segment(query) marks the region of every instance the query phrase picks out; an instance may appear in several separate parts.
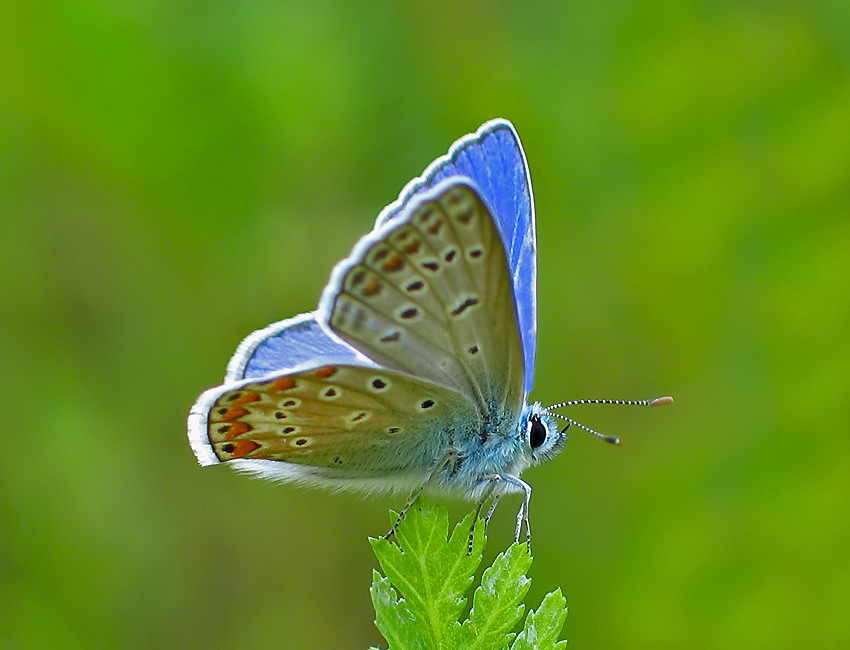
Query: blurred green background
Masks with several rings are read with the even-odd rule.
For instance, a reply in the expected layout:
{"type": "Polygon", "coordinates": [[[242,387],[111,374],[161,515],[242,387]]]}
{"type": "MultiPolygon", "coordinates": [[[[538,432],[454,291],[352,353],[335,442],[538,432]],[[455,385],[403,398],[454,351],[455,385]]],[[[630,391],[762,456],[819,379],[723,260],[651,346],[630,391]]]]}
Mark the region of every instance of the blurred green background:
{"type": "MultiPolygon", "coordinates": [[[[524,141],[538,209],[540,331],[535,399],[547,403],[581,397],[641,398],[673,393],[676,405],[656,410],[591,407],[570,411],[581,422],[625,439],[619,450],[576,431],[559,459],[530,471],[535,552],[530,604],[560,585],[568,599],[570,648],[850,648],[850,426],[850,6],[846,2],[364,3],[85,1],[4,3],[0,25],[0,332],[4,444],[0,459],[0,647],[362,648],[379,642],[367,589],[374,561],[366,538],[387,528],[387,510],[404,499],[333,495],[255,481],[221,468],[200,470],[185,439],[185,415],[200,390],[219,382],[237,342],[255,328],[314,307],[331,269],[407,181],[458,138],[494,116],[511,118],[524,141]]],[[[509,544],[516,502],[496,512],[488,555],[509,544]]]]}

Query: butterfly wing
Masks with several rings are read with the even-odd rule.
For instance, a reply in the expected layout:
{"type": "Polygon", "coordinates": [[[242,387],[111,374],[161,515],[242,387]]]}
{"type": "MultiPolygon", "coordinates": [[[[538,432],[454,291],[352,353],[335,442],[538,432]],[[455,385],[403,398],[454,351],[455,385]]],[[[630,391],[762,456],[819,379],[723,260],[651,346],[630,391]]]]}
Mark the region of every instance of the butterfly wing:
{"type": "Polygon", "coordinates": [[[320,303],[319,314],[337,336],[379,364],[450,387],[467,397],[485,415],[505,405],[507,413],[518,413],[523,401],[523,360],[513,288],[502,240],[489,209],[470,180],[456,177],[444,181],[413,199],[399,216],[360,240],[350,256],[337,265],[320,303]]]}
{"type": "Polygon", "coordinates": [[[232,461],[237,468],[262,474],[269,477],[335,486],[390,489],[420,484],[452,442],[450,433],[458,426],[475,426],[469,418],[475,414],[468,400],[448,388],[389,369],[358,365],[335,364],[263,378],[251,378],[212,389],[201,395],[190,416],[191,445],[203,465],[232,461]]]}
{"type": "MultiPolygon", "coordinates": [[[[536,340],[536,242],[532,191],[526,158],[517,134],[510,122],[501,119],[484,123],[476,133],[465,136],[453,144],[446,155],[437,159],[418,177],[409,182],[397,199],[383,210],[376,221],[375,230],[402,219],[415,199],[447,178],[460,176],[472,179],[489,208],[504,245],[513,288],[523,352],[524,386],[526,395],[532,388],[536,340]]],[[[272,325],[249,336],[239,347],[228,367],[227,381],[262,375],[269,372],[294,368],[309,354],[318,359],[317,365],[324,362],[320,358],[363,359],[356,351],[335,338],[318,323],[314,314],[306,314],[272,325]]]]}
{"type": "Polygon", "coordinates": [[[298,367],[316,367],[332,363],[346,363],[371,364],[370,360],[349,346],[335,339],[316,321],[314,312],[309,312],[270,325],[249,335],[238,347],[228,365],[225,382],[260,377],[298,367]]]}
{"type": "Polygon", "coordinates": [[[536,238],[532,187],[525,155],[516,131],[508,120],[498,119],[483,124],[476,133],[465,136],[454,143],[447,154],[434,161],[421,176],[410,181],[400,194],[398,199],[383,210],[376,223],[376,227],[398,218],[414,198],[443,180],[455,176],[462,176],[472,179],[489,207],[504,242],[515,295],[524,356],[525,377],[524,382],[526,395],[532,389],[537,325],[536,279],[536,238]]]}
{"type": "MultiPolygon", "coordinates": [[[[383,211],[374,230],[360,240],[350,256],[337,265],[317,311],[274,324],[251,335],[240,345],[228,367],[226,384],[203,393],[189,417],[190,440],[195,454],[204,466],[230,460],[235,467],[270,477],[344,487],[402,487],[420,484],[425,473],[458,442],[485,444],[491,434],[512,431],[522,405],[534,351],[534,240],[527,167],[517,138],[509,122],[493,122],[455,144],[449,154],[428,168],[429,179],[409,184],[398,201],[383,211]],[[478,183],[488,188],[490,196],[483,199],[478,183]],[[525,317],[522,337],[531,336],[525,347],[519,329],[525,317]],[[395,389],[387,394],[380,391],[385,384],[395,389]],[[453,174],[469,169],[465,179],[453,174]]],[[[473,485],[477,475],[471,466],[466,471],[473,485]]]]}

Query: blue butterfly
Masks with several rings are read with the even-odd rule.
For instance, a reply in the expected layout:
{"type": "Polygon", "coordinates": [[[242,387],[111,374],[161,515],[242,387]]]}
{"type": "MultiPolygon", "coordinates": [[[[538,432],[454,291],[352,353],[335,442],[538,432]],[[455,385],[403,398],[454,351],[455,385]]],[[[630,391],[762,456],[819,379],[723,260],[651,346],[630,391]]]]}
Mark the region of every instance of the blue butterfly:
{"type": "MultiPolygon", "coordinates": [[[[533,381],[536,340],[536,241],[532,189],[525,155],[514,127],[507,120],[493,120],[461,139],[401,191],[399,198],[381,212],[372,231],[360,239],[349,256],[336,265],[316,310],[271,325],[245,338],[228,365],[224,384],[203,392],[191,410],[188,422],[190,444],[201,466],[227,462],[238,470],[276,480],[341,489],[413,492],[408,508],[424,489],[477,500],[481,507],[491,499],[488,519],[502,493],[521,493],[525,496],[515,524],[517,540],[524,523],[527,531],[531,487],[519,477],[524,469],[555,456],[563,448],[570,420],[550,409],[575,403],[615,400],[579,400],[546,408],[527,400],[533,381]],[[555,417],[567,420],[567,427],[559,430],[555,417]]],[[[660,403],[656,400],[617,403],[660,403]]]]}

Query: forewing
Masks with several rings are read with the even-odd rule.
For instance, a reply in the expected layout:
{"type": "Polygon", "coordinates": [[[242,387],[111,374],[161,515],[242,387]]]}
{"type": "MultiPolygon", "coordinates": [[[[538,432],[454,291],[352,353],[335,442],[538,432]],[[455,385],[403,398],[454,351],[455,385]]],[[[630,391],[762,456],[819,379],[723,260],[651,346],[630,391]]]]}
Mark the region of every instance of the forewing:
{"type": "Polygon", "coordinates": [[[402,216],[407,205],[418,196],[446,178],[461,176],[471,178],[480,190],[482,196],[491,209],[504,243],[517,302],[518,317],[524,356],[526,393],[530,392],[532,386],[536,343],[537,318],[536,283],[536,240],[533,195],[527,161],[518,136],[511,123],[506,120],[498,119],[483,124],[476,133],[465,136],[454,143],[446,155],[435,160],[420,176],[407,184],[397,200],[383,210],[376,223],[376,227],[390,222],[402,216]]]}
{"type": "MultiPolygon", "coordinates": [[[[383,210],[376,223],[376,231],[407,216],[412,204],[442,180],[457,176],[472,178],[492,214],[503,243],[514,293],[520,336],[522,342],[525,392],[529,392],[532,386],[536,337],[536,253],[532,191],[524,152],[513,126],[505,120],[494,120],[481,126],[476,133],[465,136],[454,143],[446,155],[434,161],[422,175],[408,183],[396,201],[383,210]]],[[[351,347],[333,337],[316,318],[313,312],[273,324],[248,336],[239,346],[228,366],[226,381],[257,377],[311,363],[315,365],[333,361],[367,363],[367,358],[351,347]]]]}
{"type": "Polygon", "coordinates": [[[451,444],[451,433],[460,421],[468,428],[477,416],[470,402],[452,390],[399,372],[366,366],[340,364],[307,369],[297,372],[228,384],[204,393],[193,408],[189,423],[192,446],[201,463],[207,465],[234,460],[269,460],[324,469],[324,477],[375,478],[417,470],[428,471],[451,444]]]}
{"type": "Polygon", "coordinates": [[[378,363],[454,388],[476,403],[483,414],[492,411],[496,403],[518,409],[523,400],[523,359],[512,283],[502,241],[489,209],[469,179],[451,178],[417,197],[403,214],[362,239],[349,257],[338,265],[322,298],[320,312],[326,313],[331,331],[378,363]]]}

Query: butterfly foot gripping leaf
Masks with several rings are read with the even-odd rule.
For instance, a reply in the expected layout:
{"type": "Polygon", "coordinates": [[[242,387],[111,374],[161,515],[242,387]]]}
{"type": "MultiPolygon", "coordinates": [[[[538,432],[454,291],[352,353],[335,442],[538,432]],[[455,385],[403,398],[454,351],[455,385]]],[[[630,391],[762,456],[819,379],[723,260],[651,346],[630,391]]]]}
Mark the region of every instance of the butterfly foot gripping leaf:
{"type": "Polygon", "coordinates": [[[403,189],[398,199],[381,212],[372,231],[360,239],[349,256],[336,265],[316,311],[275,323],[245,338],[230,361],[224,383],[203,393],[191,410],[188,423],[190,444],[202,466],[226,462],[240,470],[268,478],[334,488],[371,491],[428,489],[482,501],[515,491],[525,496],[517,521],[517,539],[524,522],[527,528],[530,487],[518,477],[526,467],[555,456],[567,438],[549,411],[526,400],[532,385],[536,339],[536,247],[532,192],[525,156],[512,124],[495,119],[459,141],[403,189]]]}

